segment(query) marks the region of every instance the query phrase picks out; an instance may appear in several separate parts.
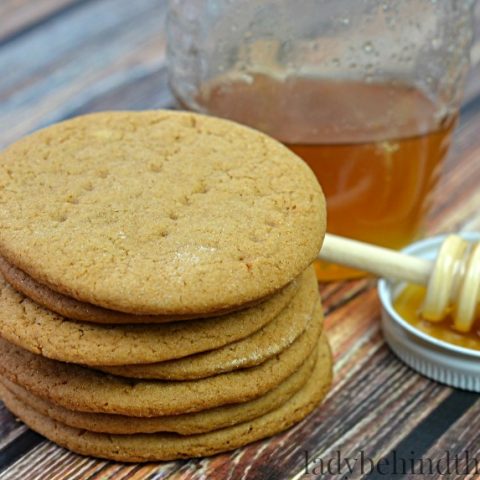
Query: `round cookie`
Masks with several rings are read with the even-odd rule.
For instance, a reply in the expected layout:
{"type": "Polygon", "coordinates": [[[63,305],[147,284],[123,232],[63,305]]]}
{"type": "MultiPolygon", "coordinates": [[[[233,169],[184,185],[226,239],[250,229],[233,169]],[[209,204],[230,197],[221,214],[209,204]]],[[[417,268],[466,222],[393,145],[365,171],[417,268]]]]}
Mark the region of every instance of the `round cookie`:
{"type": "Polygon", "coordinates": [[[199,380],[178,382],[172,381],[140,381],[113,376],[75,365],[63,363],[45,358],[14,346],[4,340],[0,340],[0,373],[9,380],[23,387],[33,394],[60,406],[73,410],[101,413],[112,413],[143,417],[180,414],[194,412],[232,403],[244,402],[258,397],[275,388],[298,369],[314,348],[319,337],[321,312],[320,307],[316,313],[310,329],[302,334],[289,348],[258,366],[234,371],[199,380]]]}
{"type": "Polygon", "coordinates": [[[184,435],[190,435],[220,429],[256,418],[278,407],[284,403],[303,386],[310,377],[318,355],[314,351],[301,367],[277,387],[256,399],[241,403],[232,404],[198,412],[178,415],[145,418],[139,417],[129,417],[124,415],[80,412],[66,409],[55,405],[33,395],[28,391],[4,378],[0,380],[0,398],[10,393],[40,413],[69,426],[101,433],[125,434],[165,432],[173,432],[184,435]]]}
{"type": "MultiPolygon", "coordinates": [[[[189,320],[196,317],[196,315],[147,315],[127,313],[108,309],[80,301],[57,292],[48,287],[37,282],[21,270],[7,262],[4,258],[0,256],[0,273],[14,289],[23,294],[38,304],[49,310],[67,318],[84,322],[89,322],[105,324],[140,324],[162,323],[174,321],[189,320]]],[[[204,315],[203,318],[228,314],[231,311],[227,310],[219,311],[204,315]]],[[[241,307],[252,307],[267,299],[263,299],[241,307]]],[[[292,282],[281,290],[288,290],[292,282]]],[[[281,293],[277,291],[274,295],[281,293]]]]}
{"type": "Polygon", "coordinates": [[[17,292],[0,277],[0,335],[8,341],[32,352],[53,359],[89,365],[118,365],[138,363],[148,363],[174,359],[217,348],[247,337],[260,329],[280,313],[311,274],[309,269],[286,288],[255,307],[215,318],[163,324],[147,325],[104,325],[81,322],[70,321],[41,307],[22,294],[17,292]]]}
{"type": "Polygon", "coordinates": [[[184,458],[206,456],[234,449],[260,439],[268,437],[288,428],[301,420],[313,410],[327,394],[331,381],[331,354],[323,352],[319,357],[311,377],[304,387],[295,394],[291,399],[275,410],[253,420],[212,432],[187,436],[160,433],[129,435],[115,435],[94,433],[67,426],[42,415],[12,395],[8,395],[3,398],[7,407],[31,428],[62,446],[80,454],[105,458],[116,461],[129,462],[163,461],[184,458]]]}
{"type": "Polygon", "coordinates": [[[191,113],[168,111],[106,112],[78,117],[41,130],[11,145],[0,156],[0,253],[10,263],[51,289],[84,302],[123,312],[156,315],[202,315],[237,308],[273,294],[306,269],[320,249],[325,230],[325,207],[322,192],[313,173],[306,164],[286,147],[262,133],[229,121],[191,113]]]}
{"type": "Polygon", "coordinates": [[[299,291],[290,304],[269,323],[257,332],[241,340],[217,349],[175,360],[149,364],[127,365],[111,367],[97,367],[102,371],[121,376],[132,378],[175,380],[190,380],[203,378],[243,368],[251,367],[262,363],[290,346],[307,327],[311,320],[314,309],[319,301],[318,286],[315,273],[312,268],[308,281],[303,283],[299,291]]]}

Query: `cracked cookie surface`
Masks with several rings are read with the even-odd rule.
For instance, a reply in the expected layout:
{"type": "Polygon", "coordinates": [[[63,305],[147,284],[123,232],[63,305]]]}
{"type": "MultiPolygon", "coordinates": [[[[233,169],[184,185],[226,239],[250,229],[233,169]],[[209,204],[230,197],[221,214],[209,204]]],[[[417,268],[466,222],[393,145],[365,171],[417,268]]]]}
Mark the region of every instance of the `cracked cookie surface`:
{"type": "Polygon", "coordinates": [[[325,229],[325,209],[323,195],[314,175],[304,162],[278,142],[258,132],[231,122],[189,113],[166,111],[145,112],[106,112],[79,117],[44,129],[10,146],[0,156],[0,254],[39,283],[67,296],[106,308],[130,313],[160,315],[200,315],[235,308],[271,295],[305,270],[319,251],[325,229]]]}

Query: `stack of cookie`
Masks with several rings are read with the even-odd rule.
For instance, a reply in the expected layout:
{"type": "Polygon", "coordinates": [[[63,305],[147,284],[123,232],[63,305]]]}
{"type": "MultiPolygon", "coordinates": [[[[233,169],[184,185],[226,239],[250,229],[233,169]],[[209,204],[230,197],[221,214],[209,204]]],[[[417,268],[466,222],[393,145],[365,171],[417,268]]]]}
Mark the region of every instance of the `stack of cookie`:
{"type": "Polygon", "coordinates": [[[310,169],[290,151],[267,136],[231,122],[189,113],[159,111],[138,113],[112,112],[84,116],[53,126],[13,144],[0,158],[0,356],[0,396],[10,410],[30,427],[63,446],[80,453],[123,461],[163,460],[207,455],[229,450],[283,430],[308,415],[327,393],[331,378],[331,355],[322,328],[321,306],[311,262],[319,251],[325,230],[325,211],[322,193],[310,169]]]}

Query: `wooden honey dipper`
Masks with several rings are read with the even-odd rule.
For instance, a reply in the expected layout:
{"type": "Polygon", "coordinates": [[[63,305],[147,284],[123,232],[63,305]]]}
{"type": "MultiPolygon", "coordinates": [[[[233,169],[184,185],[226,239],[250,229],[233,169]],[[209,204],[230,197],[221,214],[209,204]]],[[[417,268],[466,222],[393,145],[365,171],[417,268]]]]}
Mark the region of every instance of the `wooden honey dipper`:
{"type": "Polygon", "coordinates": [[[416,257],[389,249],[333,235],[327,233],[322,249],[318,256],[320,259],[369,272],[379,276],[415,284],[427,286],[427,293],[420,313],[424,319],[434,322],[442,321],[449,313],[453,318],[453,328],[460,332],[469,332],[474,324],[480,299],[480,242],[473,244],[468,242],[457,235],[450,235],[443,241],[435,261],[416,257]]]}

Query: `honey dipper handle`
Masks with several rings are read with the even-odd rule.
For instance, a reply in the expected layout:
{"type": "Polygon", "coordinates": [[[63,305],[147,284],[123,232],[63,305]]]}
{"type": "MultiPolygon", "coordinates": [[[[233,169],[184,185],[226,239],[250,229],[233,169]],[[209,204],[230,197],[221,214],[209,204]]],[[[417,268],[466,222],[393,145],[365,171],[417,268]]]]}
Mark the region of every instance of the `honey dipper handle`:
{"type": "Polygon", "coordinates": [[[392,279],[401,280],[411,283],[423,285],[427,285],[429,277],[433,268],[433,262],[428,260],[415,257],[393,250],[330,234],[326,234],[322,248],[317,258],[324,260],[365,271],[380,276],[392,279]]]}

